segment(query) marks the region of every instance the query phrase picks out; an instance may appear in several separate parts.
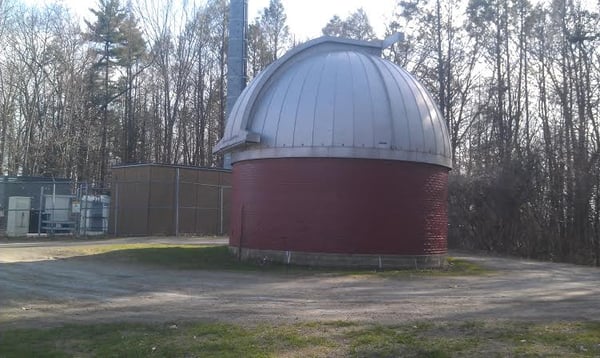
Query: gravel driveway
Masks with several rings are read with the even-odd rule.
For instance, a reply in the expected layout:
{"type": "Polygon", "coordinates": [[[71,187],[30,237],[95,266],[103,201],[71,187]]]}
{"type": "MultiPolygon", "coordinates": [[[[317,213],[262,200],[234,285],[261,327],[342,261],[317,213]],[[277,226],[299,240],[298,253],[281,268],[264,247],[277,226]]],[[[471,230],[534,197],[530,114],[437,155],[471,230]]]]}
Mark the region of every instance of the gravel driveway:
{"type": "Polygon", "coordinates": [[[223,242],[223,240],[145,238],[89,242],[51,242],[20,244],[0,242],[0,328],[51,326],[64,323],[125,321],[142,322],[177,322],[189,320],[223,321],[241,323],[347,320],[390,324],[414,320],[436,320],[445,321],[491,319],[505,319],[529,321],[580,320],[600,320],[600,270],[596,268],[504,258],[476,256],[460,253],[452,253],[454,257],[475,261],[497,271],[491,275],[456,277],[382,277],[316,274],[312,275],[293,275],[255,272],[197,271],[174,270],[129,263],[104,262],[94,257],[49,257],[47,253],[66,246],[129,243],[143,241],[196,244],[223,242]]]}

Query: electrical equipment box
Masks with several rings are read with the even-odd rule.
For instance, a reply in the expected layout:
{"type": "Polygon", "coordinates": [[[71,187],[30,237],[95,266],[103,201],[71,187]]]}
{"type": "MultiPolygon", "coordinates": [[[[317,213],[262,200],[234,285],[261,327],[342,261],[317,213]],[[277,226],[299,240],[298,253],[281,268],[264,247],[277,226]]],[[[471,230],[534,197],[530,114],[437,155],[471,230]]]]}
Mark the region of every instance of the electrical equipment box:
{"type": "Polygon", "coordinates": [[[6,235],[10,237],[21,236],[25,236],[29,231],[29,224],[31,204],[31,197],[26,197],[13,196],[9,198],[9,202],[7,218],[7,224],[6,235]]]}

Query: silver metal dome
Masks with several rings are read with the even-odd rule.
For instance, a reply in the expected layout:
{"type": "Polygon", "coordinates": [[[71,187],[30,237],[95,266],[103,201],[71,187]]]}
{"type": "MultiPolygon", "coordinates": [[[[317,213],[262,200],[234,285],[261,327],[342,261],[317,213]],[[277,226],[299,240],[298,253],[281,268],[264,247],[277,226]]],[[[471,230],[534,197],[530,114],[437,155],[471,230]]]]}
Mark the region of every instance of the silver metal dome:
{"type": "Polygon", "coordinates": [[[451,168],[451,150],[447,127],[432,98],[422,85],[402,68],[380,57],[384,41],[367,42],[327,37],[323,37],[308,42],[295,48],[261,72],[242,93],[229,116],[223,138],[213,150],[218,153],[232,152],[232,162],[253,159],[299,157],[323,157],[385,159],[429,163],[451,168]]]}

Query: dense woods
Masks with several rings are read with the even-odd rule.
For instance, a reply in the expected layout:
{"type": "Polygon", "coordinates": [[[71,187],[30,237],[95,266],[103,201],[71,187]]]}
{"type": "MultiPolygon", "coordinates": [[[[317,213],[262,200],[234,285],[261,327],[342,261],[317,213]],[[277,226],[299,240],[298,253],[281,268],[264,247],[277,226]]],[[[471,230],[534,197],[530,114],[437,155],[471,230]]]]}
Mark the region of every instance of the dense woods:
{"type": "MultiPolygon", "coordinates": [[[[530,1],[524,0],[409,0],[400,2],[386,32],[404,31],[406,39],[385,52],[386,57],[409,70],[425,84],[437,100],[450,131],[455,163],[450,182],[450,245],[549,259],[600,265],[600,4],[565,0],[530,1]]],[[[208,0],[200,6],[182,6],[166,0],[100,0],[82,23],[60,4],[29,8],[17,0],[0,0],[0,167],[5,174],[58,176],[103,184],[110,174],[110,165],[121,163],[154,162],[216,167],[222,161],[210,151],[223,132],[225,119],[227,25],[228,1],[208,0]]],[[[298,42],[287,26],[285,9],[279,0],[273,0],[249,25],[248,73],[252,77],[298,42]]],[[[346,17],[335,16],[323,26],[323,34],[370,40],[376,37],[365,11],[359,9],[346,17]]]]}
{"type": "Polygon", "coordinates": [[[432,0],[425,4],[421,1],[400,2],[398,21],[389,28],[407,29],[408,39],[390,54],[392,60],[404,65],[425,83],[436,97],[441,111],[450,129],[454,160],[454,168],[450,184],[450,245],[475,248],[539,258],[600,264],[600,129],[598,121],[600,94],[600,32],[598,8],[585,8],[579,2],[556,0],[533,4],[524,0],[471,0],[458,9],[452,1],[432,0]]]}

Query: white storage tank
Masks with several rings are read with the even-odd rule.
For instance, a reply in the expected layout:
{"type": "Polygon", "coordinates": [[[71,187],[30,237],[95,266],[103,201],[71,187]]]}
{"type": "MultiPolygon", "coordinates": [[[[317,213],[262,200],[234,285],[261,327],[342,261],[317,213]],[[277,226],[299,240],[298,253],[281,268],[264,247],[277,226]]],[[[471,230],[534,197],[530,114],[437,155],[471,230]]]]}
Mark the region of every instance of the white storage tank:
{"type": "Polygon", "coordinates": [[[83,235],[100,235],[108,232],[108,225],[110,205],[110,197],[106,195],[86,195],[81,198],[80,207],[80,215],[79,232],[83,235]]]}

